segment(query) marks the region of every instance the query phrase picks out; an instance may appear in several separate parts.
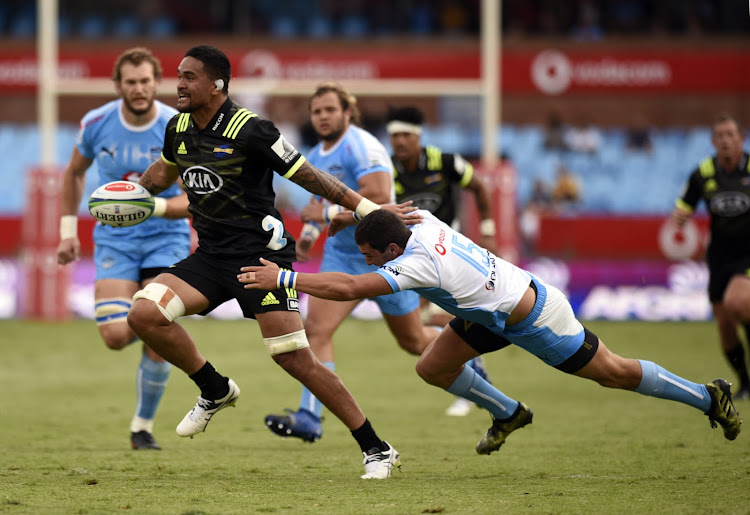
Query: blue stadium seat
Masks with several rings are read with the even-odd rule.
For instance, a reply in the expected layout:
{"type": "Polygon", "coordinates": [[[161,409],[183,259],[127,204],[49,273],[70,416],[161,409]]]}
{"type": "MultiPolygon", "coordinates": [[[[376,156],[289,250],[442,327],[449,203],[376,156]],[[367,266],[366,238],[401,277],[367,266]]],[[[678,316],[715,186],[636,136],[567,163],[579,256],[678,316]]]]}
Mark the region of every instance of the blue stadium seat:
{"type": "Polygon", "coordinates": [[[314,16],[308,20],[306,29],[308,36],[314,39],[324,39],[332,37],[333,31],[333,24],[330,18],[323,16],[314,16]]]}
{"type": "Polygon", "coordinates": [[[136,17],[131,15],[119,15],[113,23],[112,33],[117,38],[126,39],[136,37],[140,32],[140,24],[136,17]]]}
{"type": "Polygon", "coordinates": [[[104,37],[108,30],[108,26],[106,18],[103,15],[91,13],[84,16],[80,21],[77,32],[82,38],[89,39],[98,39],[104,37]]]}
{"type": "Polygon", "coordinates": [[[276,16],[271,20],[270,32],[272,36],[281,39],[291,39],[298,36],[298,29],[296,21],[294,18],[287,16],[276,16]]]}

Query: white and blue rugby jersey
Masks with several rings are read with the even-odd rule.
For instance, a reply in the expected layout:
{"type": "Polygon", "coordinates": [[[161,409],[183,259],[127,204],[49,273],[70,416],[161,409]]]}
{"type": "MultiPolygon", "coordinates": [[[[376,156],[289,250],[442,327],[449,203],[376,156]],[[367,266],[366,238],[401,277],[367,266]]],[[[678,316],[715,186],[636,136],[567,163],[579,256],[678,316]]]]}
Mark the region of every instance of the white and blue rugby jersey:
{"type": "MultiPolygon", "coordinates": [[[[359,189],[358,180],[366,175],[376,172],[385,172],[393,177],[393,166],[389,155],[385,148],[372,134],[357,126],[351,125],[346,132],[332,148],[324,151],[322,142],[315,146],[307,156],[310,163],[317,168],[329,173],[355,191],[359,189]]],[[[354,239],[354,227],[351,226],[328,238],[325,245],[325,251],[331,250],[360,255],[359,251],[354,239]]],[[[391,178],[391,200],[395,201],[394,186],[391,178]]]]}
{"type": "MultiPolygon", "coordinates": [[[[122,99],[118,99],[88,112],[82,119],[77,137],[77,148],[84,157],[94,160],[98,168],[99,176],[99,185],[118,180],[126,180],[137,182],[148,166],[161,156],[165,131],[168,122],[178,111],[158,101],[155,102],[159,110],[158,116],[150,123],[144,126],[132,126],[125,121],[122,114],[122,99]]],[[[146,237],[165,232],[190,234],[187,219],[175,220],[153,217],[135,226],[127,228],[117,228],[97,223],[94,232],[95,241],[101,238],[146,237]]],[[[179,185],[175,184],[159,195],[166,198],[179,195],[181,191],[179,185]]]]}
{"type": "Polygon", "coordinates": [[[419,210],[424,219],[421,224],[410,226],[412,234],[402,255],[381,267],[376,272],[386,279],[394,292],[405,290],[413,290],[454,315],[483,325],[496,332],[503,331],[508,316],[517,305],[528,288],[531,281],[531,274],[494,255],[454,230],[425,210],[419,210]]]}

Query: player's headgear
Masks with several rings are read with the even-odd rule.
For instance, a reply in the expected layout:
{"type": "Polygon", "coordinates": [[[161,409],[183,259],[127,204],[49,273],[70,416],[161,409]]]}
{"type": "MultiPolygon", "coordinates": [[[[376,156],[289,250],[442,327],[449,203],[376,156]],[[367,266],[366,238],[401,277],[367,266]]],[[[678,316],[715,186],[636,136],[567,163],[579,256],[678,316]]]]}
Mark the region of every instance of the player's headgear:
{"type": "Polygon", "coordinates": [[[389,134],[406,133],[421,134],[424,115],[418,108],[411,106],[407,106],[397,108],[393,107],[389,107],[386,129],[389,134]]]}

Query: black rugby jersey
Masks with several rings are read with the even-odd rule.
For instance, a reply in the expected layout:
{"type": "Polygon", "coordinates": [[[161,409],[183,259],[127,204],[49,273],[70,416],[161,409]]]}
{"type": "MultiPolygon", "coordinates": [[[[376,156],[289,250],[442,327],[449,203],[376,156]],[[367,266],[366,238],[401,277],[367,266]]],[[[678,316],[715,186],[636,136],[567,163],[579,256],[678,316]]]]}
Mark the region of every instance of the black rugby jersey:
{"type": "Polygon", "coordinates": [[[429,211],[446,224],[451,225],[456,215],[457,207],[455,203],[453,185],[456,184],[462,188],[466,187],[472,179],[474,171],[472,165],[457,154],[443,153],[439,148],[431,146],[421,148],[416,169],[408,172],[404,169],[403,164],[393,156],[394,170],[395,191],[398,204],[412,199],[416,206],[429,211]]]}
{"type": "Polygon", "coordinates": [[[172,118],[167,126],[162,157],[166,162],[177,166],[190,202],[189,209],[193,217],[193,226],[198,233],[200,250],[220,258],[237,258],[249,262],[250,258],[266,257],[291,262],[295,260],[295,242],[284,226],[282,216],[274,206],[275,196],[272,183],[274,171],[288,178],[305,162],[305,158],[281,136],[274,124],[227,99],[206,128],[200,130],[193,122],[189,113],[181,113],[172,118]]]}
{"type": "Polygon", "coordinates": [[[728,172],[719,165],[715,157],[708,157],[692,172],[676,205],[692,212],[702,198],[705,202],[710,215],[711,239],[708,250],[708,257],[730,258],[750,255],[750,161],[748,153],[744,153],[736,170],[728,172]]]}

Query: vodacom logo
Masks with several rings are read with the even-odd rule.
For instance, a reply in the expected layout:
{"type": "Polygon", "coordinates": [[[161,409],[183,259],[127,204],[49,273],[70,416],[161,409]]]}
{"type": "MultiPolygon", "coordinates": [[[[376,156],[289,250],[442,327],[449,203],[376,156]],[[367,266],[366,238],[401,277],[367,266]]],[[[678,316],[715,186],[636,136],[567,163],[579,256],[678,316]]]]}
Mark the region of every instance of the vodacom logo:
{"type": "Polygon", "coordinates": [[[669,63],[661,59],[652,59],[632,58],[628,56],[591,56],[585,57],[577,56],[575,61],[559,50],[548,49],[539,53],[532,62],[530,72],[533,83],[541,91],[549,95],[559,95],[573,86],[579,86],[601,88],[615,87],[622,88],[665,87],[671,83],[672,71],[669,63]]]}
{"type": "Polygon", "coordinates": [[[563,53],[556,50],[546,50],[541,52],[534,58],[531,68],[531,73],[532,79],[536,87],[543,92],[550,95],[556,95],[565,91],[570,85],[572,78],[572,66],[569,59],[563,53]]]}

